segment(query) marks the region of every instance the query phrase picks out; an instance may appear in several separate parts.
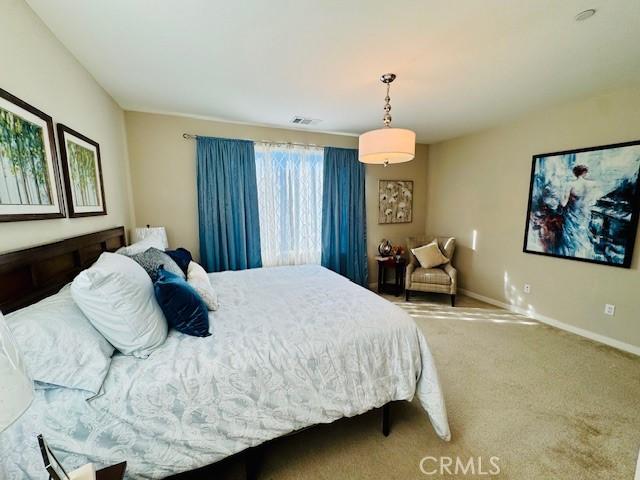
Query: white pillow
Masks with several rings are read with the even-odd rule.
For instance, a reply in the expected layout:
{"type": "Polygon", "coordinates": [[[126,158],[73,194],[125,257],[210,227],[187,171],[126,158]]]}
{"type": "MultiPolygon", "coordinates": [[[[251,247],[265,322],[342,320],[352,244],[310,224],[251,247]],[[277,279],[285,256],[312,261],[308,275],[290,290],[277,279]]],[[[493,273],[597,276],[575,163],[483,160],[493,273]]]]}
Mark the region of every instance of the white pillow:
{"type": "Polygon", "coordinates": [[[51,385],[84,390],[97,395],[109,369],[114,348],[91,324],[72,299],[68,284],[60,292],[32,305],[5,316],[5,320],[13,335],[31,376],[35,382],[35,389],[50,388],[51,385]]]}
{"type": "Polygon", "coordinates": [[[165,251],[165,246],[163,241],[157,236],[150,236],[132,244],[128,246],[122,247],[117,250],[116,249],[116,253],[128,256],[132,256],[143,252],[152,247],[159,249],[157,250],[165,251]]]}
{"type": "Polygon", "coordinates": [[[417,248],[411,250],[423,268],[433,268],[448,263],[449,259],[442,253],[436,241],[430,243],[421,247],[417,248]]]}
{"type": "Polygon", "coordinates": [[[145,358],[165,341],[168,329],[166,320],[155,298],[153,285],[150,278],[144,269],[128,256],[104,252],[93,266],[81,272],[72,282],[71,293],[76,303],[96,329],[120,351],[124,354],[145,358]]]}
{"type": "Polygon", "coordinates": [[[210,282],[210,280],[205,270],[200,265],[195,262],[191,261],[188,266],[187,277],[187,281],[202,298],[206,304],[209,310],[217,310],[219,307],[218,297],[213,288],[210,282]]]}

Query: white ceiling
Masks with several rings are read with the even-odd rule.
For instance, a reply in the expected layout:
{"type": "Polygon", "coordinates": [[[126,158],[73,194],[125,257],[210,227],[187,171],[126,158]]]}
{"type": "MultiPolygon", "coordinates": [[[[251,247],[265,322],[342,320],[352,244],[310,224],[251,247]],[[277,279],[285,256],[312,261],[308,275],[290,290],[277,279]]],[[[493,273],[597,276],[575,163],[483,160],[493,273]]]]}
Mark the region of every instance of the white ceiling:
{"type": "Polygon", "coordinates": [[[287,126],[295,114],[323,120],[311,129],[356,134],[382,125],[384,88],[378,81],[379,74],[390,71],[399,75],[391,88],[393,126],[415,129],[419,142],[433,142],[486,128],[533,109],[598,92],[640,82],[640,0],[226,0],[26,0],[52,31],[124,109],[188,114],[242,122],[287,126]],[[597,14],[585,22],[575,22],[574,15],[588,8],[597,8],[597,14]]]}

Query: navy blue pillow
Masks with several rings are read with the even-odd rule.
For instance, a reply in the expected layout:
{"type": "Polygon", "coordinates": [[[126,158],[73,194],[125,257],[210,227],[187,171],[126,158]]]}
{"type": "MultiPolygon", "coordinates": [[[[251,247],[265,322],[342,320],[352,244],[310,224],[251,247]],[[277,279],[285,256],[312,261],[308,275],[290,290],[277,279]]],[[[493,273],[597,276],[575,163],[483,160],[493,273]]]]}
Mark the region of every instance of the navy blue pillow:
{"type": "Polygon", "coordinates": [[[182,278],[160,267],[158,274],[158,278],[154,284],[155,296],[170,326],[181,332],[192,336],[203,337],[209,336],[209,313],[206,304],[197,292],[182,278]]]}
{"type": "Polygon", "coordinates": [[[165,252],[180,268],[186,275],[187,273],[189,263],[192,261],[192,257],[191,253],[187,250],[183,248],[179,248],[175,250],[166,250],[165,252]]]}

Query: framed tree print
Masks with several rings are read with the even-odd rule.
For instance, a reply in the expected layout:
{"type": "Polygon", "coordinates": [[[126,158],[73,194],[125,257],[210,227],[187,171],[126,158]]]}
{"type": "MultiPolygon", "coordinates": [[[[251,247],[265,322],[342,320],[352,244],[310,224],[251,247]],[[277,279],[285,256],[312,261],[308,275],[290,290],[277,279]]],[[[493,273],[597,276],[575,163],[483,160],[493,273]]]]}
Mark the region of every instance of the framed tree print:
{"type": "Polygon", "coordinates": [[[55,145],[53,123],[51,117],[6,91],[0,88],[0,222],[48,219],[65,217],[62,191],[55,145]]]}
{"type": "Polygon", "coordinates": [[[628,268],[631,264],[638,223],[640,204],[640,141],[631,142],[537,155],[533,157],[528,208],[524,242],[524,252],[628,268]]]}
{"type": "Polygon", "coordinates": [[[81,217],[101,215],[107,215],[101,167],[100,151],[98,143],[62,124],[58,124],[57,127],[60,146],[68,209],[70,217],[81,217]]]}

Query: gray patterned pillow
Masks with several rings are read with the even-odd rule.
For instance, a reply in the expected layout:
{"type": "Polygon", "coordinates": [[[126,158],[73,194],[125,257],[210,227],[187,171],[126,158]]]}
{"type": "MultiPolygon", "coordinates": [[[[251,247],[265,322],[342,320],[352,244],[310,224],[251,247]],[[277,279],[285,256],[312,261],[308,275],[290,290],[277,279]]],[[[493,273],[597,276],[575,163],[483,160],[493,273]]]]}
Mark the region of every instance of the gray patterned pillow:
{"type": "Polygon", "coordinates": [[[159,269],[162,265],[166,271],[173,273],[179,276],[180,278],[185,279],[185,274],[171,257],[164,252],[156,248],[152,247],[143,252],[131,256],[131,258],[144,268],[144,269],[149,275],[153,283],[157,280],[159,273],[159,269]]]}

